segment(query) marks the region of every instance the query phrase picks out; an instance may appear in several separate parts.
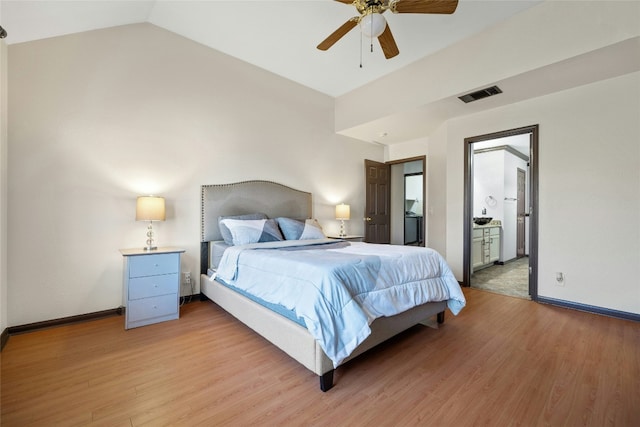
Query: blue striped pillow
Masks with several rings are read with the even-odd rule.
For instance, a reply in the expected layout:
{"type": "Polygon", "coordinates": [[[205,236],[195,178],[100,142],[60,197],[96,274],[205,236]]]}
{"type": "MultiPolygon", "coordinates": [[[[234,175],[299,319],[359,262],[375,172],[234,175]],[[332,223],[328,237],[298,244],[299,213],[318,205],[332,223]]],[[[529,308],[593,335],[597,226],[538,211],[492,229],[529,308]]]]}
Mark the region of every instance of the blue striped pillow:
{"type": "Polygon", "coordinates": [[[286,240],[296,240],[319,239],[325,238],[322,228],[316,219],[311,219],[301,220],[282,217],[278,217],[277,221],[283,235],[286,240]]]}

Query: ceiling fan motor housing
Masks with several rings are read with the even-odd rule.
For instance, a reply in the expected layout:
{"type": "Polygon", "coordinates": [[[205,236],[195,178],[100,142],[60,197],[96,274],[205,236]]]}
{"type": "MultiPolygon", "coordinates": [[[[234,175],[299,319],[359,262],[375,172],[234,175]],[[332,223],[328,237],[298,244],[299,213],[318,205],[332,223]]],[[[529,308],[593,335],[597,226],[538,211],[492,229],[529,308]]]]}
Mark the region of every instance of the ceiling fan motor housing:
{"type": "Polygon", "coordinates": [[[383,13],[387,9],[389,5],[389,1],[373,0],[356,0],[353,4],[361,15],[364,15],[374,13],[383,13]]]}

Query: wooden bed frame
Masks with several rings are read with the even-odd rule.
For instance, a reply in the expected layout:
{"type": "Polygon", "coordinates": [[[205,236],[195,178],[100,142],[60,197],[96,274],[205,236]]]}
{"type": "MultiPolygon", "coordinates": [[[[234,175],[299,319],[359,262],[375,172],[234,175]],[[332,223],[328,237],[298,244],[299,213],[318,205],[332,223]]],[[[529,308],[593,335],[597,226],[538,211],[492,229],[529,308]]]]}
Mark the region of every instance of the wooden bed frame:
{"type": "MultiPolygon", "coordinates": [[[[210,279],[207,275],[207,271],[210,257],[210,242],[223,240],[218,227],[218,216],[257,213],[265,213],[271,218],[282,216],[293,218],[312,218],[312,194],[269,181],[245,181],[239,183],[219,185],[203,185],[201,189],[201,293],[275,345],[314,373],[319,376],[321,391],[328,391],[333,385],[334,366],[307,329],[279,314],[210,279]]],[[[438,323],[443,323],[446,301],[425,304],[413,308],[395,316],[378,318],[370,325],[372,333],[342,364],[395,335],[436,315],[438,323]]]]}

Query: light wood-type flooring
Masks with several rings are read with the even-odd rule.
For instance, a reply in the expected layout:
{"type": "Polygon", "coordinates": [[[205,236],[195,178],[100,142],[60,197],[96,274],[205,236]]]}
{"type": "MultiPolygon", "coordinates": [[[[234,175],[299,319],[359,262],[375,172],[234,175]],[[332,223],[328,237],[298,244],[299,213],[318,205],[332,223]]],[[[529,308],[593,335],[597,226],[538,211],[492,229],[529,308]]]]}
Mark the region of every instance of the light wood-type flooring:
{"type": "Polygon", "coordinates": [[[328,426],[640,426],[640,324],[546,305],[474,289],[465,289],[469,305],[456,318],[448,312],[446,322],[438,330],[419,325],[336,370],[335,387],[327,393],[320,392],[317,377],[212,303],[198,301],[181,307],[181,319],[126,331],[121,316],[12,336],[1,355],[1,426],[215,426],[219,425],[328,426]]]}

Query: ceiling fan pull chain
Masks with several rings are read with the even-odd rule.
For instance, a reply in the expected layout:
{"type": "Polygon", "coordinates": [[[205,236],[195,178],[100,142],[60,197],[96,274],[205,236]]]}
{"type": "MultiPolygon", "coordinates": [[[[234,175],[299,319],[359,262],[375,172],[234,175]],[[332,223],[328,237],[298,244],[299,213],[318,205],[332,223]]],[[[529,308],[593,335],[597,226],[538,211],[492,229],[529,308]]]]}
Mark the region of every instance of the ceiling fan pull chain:
{"type": "MultiPolygon", "coordinates": [[[[371,41],[370,48],[370,52],[373,53],[373,35],[374,33],[373,28],[373,24],[374,20],[372,18],[370,21],[370,28],[371,26],[370,34],[372,35],[370,38],[370,43],[371,41]]],[[[373,9],[372,7],[371,10],[373,9]]]]}
{"type": "Polygon", "coordinates": [[[361,31],[360,34],[360,68],[363,68],[362,60],[363,56],[363,36],[361,31]]]}

